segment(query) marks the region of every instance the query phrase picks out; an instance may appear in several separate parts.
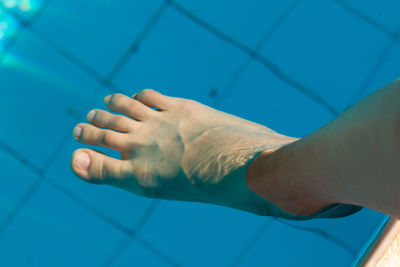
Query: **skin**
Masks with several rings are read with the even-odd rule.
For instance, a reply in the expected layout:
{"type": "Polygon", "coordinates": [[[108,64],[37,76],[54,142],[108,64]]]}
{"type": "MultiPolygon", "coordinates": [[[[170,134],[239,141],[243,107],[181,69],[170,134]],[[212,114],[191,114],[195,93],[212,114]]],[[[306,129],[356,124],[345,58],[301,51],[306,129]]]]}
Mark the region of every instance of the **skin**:
{"type": "Polygon", "coordinates": [[[87,182],[112,185],[139,195],[154,198],[211,203],[239,209],[261,215],[265,215],[265,199],[251,190],[246,183],[247,162],[259,151],[272,151],[297,139],[279,134],[264,126],[214,109],[192,100],[166,96],[154,90],[146,89],[132,97],[121,94],[113,94],[105,98],[105,104],[111,110],[125,115],[117,115],[104,110],[97,109],[93,119],[88,112],[88,123],[80,123],[74,129],[74,135],[80,127],[82,132],[79,137],[75,136],[76,140],[82,143],[106,147],[120,151],[121,159],[112,158],[96,150],[83,148],[74,151],[70,166],[76,175],[87,182]],[[87,170],[78,167],[76,156],[82,152],[87,153],[90,158],[90,163],[87,170]]]}
{"type": "Polygon", "coordinates": [[[302,216],[310,215],[333,203],[345,203],[368,207],[392,215],[400,216],[400,200],[395,189],[399,186],[400,164],[400,151],[397,139],[400,91],[399,81],[397,81],[375,92],[320,129],[302,139],[282,135],[264,126],[214,109],[192,100],[167,96],[148,88],[131,97],[120,94],[112,94],[104,99],[109,110],[124,114],[120,116],[98,108],[93,118],[88,117],[89,123],[80,123],[73,130],[81,129],[81,135],[75,138],[81,143],[107,147],[121,152],[121,159],[112,158],[92,149],[78,149],[72,155],[71,168],[78,177],[91,183],[112,185],[139,195],[154,198],[211,203],[230,207],[265,216],[266,200],[288,212],[302,216]],[[87,170],[79,168],[76,159],[79,152],[85,152],[91,159],[87,170]],[[246,165],[257,152],[262,152],[250,164],[246,165]]]}
{"type": "Polygon", "coordinates": [[[289,211],[300,210],[303,206],[310,213],[329,203],[343,203],[366,207],[400,219],[400,197],[398,190],[400,183],[400,79],[372,93],[326,125],[307,136],[283,147],[270,155],[261,155],[254,163],[251,174],[248,178],[249,185],[256,193],[277,203],[283,209],[289,211]],[[296,194],[296,187],[302,188],[296,194]]]}

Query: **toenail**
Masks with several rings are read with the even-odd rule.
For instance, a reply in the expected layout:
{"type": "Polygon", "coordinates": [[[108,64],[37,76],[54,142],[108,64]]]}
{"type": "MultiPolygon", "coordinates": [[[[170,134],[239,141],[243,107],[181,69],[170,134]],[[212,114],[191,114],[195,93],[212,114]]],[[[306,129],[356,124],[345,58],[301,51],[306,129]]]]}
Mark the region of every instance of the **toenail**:
{"type": "Polygon", "coordinates": [[[75,163],[78,168],[83,170],[87,170],[90,164],[90,158],[88,154],[84,152],[79,152],[75,157],[75,163]]]}
{"type": "Polygon", "coordinates": [[[110,104],[109,103],[111,99],[112,95],[109,95],[105,97],[104,100],[106,104],[110,104]]]}
{"type": "Polygon", "coordinates": [[[89,121],[93,120],[94,116],[95,116],[96,112],[97,111],[93,110],[89,112],[88,116],[88,120],[91,120],[89,121]]]}
{"type": "Polygon", "coordinates": [[[74,135],[77,140],[78,140],[81,134],[82,130],[82,128],[80,127],[76,127],[74,131],[74,135]]]}

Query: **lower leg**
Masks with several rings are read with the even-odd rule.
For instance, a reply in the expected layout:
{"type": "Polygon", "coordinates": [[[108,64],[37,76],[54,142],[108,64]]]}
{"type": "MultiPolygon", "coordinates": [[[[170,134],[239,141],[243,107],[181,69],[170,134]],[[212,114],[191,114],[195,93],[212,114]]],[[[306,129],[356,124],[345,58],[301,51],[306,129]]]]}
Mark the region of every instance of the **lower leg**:
{"type": "Polygon", "coordinates": [[[333,203],[344,203],[362,206],[400,218],[400,195],[398,191],[400,184],[400,151],[398,137],[399,129],[400,83],[396,81],[375,92],[342,114],[333,121],[315,132],[301,139],[297,139],[273,153],[260,155],[259,159],[254,161],[254,166],[250,166],[247,181],[251,189],[264,198],[270,200],[287,211],[292,211],[304,215],[311,214],[321,208],[333,203]],[[276,177],[273,181],[270,177],[276,177]]]}

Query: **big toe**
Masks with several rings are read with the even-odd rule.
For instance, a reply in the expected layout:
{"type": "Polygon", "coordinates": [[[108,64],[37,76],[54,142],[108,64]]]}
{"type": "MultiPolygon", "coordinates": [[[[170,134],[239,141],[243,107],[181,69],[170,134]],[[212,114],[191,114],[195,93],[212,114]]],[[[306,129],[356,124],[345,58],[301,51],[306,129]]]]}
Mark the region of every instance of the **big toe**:
{"type": "Polygon", "coordinates": [[[73,153],[71,161],[71,167],[75,174],[84,180],[88,182],[101,184],[104,183],[111,183],[112,180],[124,178],[129,170],[129,164],[125,161],[113,158],[106,155],[98,151],[90,149],[78,149],[73,153]]]}

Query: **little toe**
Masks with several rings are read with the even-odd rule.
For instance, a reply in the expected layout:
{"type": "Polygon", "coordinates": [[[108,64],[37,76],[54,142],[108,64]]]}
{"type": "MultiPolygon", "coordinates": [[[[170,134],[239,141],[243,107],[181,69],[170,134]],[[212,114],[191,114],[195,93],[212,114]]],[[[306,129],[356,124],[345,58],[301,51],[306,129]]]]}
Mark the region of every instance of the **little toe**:
{"type": "Polygon", "coordinates": [[[98,151],[90,149],[79,149],[73,152],[70,164],[73,172],[81,178],[88,182],[99,184],[105,184],[103,183],[111,184],[115,183],[114,180],[120,180],[129,177],[130,173],[132,173],[131,166],[127,161],[116,159],[108,156],[98,151]]]}
{"type": "Polygon", "coordinates": [[[108,128],[117,131],[125,133],[131,132],[135,126],[137,122],[125,116],[113,114],[107,111],[103,110],[93,109],[95,110],[92,110],[88,113],[87,118],[91,124],[100,128],[108,128]]]}
{"type": "Polygon", "coordinates": [[[153,114],[157,113],[149,107],[140,102],[122,94],[116,93],[108,96],[104,99],[106,104],[110,110],[117,112],[122,113],[136,120],[140,121],[144,120],[149,117],[153,114]]]}
{"type": "Polygon", "coordinates": [[[165,110],[169,109],[170,106],[174,104],[170,103],[173,102],[173,98],[164,95],[152,89],[145,89],[140,92],[133,95],[133,98],[150,107],[152,107],[157,108],[161,110],[165,110]]]}
{"type": "Polygon", "coordinates": [[[84,144],[97,145],[117,150],[122,152],[129,148],[129,142],[127,135],[123,133],[116,132],[111,130],[101,129],[92,125],[84,123],[79,123],[74,129],[74,136],[76,140],[84,144]]]}

